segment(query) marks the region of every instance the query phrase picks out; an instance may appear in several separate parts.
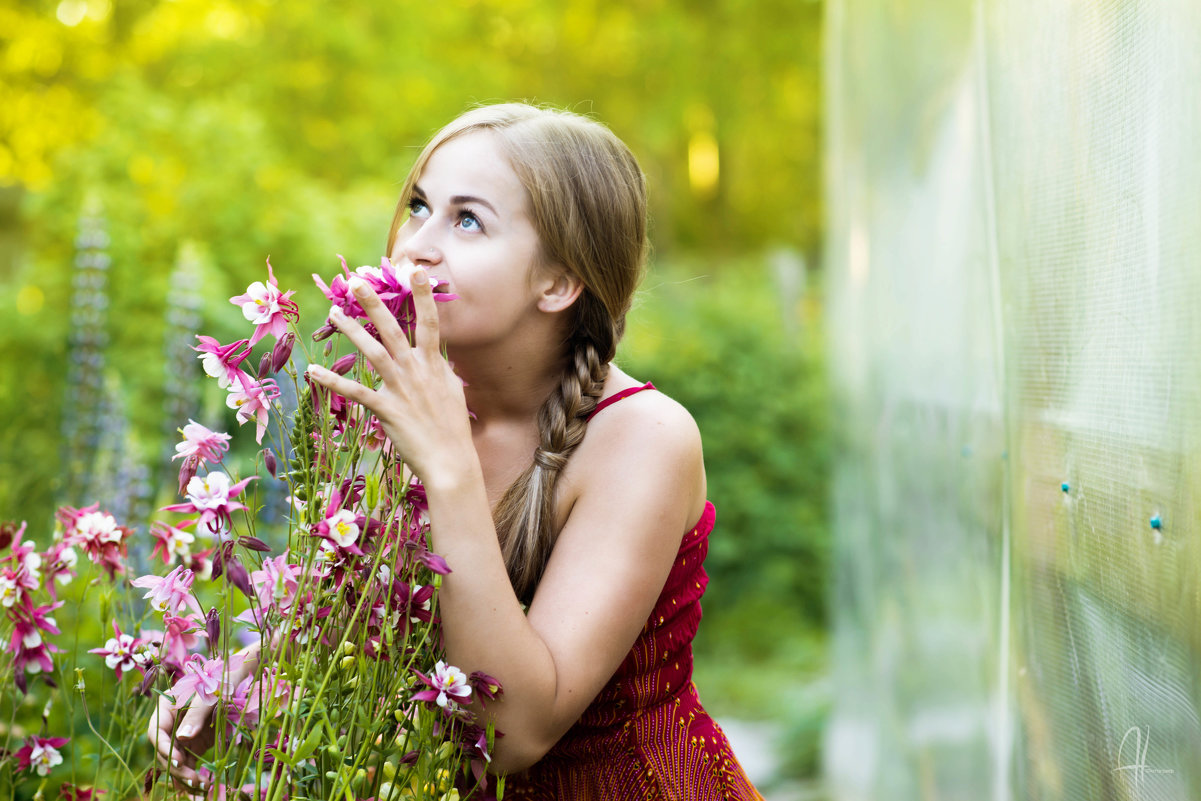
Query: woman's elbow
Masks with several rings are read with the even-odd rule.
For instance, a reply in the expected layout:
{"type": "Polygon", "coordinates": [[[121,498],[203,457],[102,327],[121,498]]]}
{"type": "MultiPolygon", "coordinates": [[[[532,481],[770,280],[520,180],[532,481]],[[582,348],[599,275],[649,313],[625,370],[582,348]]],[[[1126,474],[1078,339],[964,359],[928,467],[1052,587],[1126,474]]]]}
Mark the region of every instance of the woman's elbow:
{"type": "Polygon", "coordinates": [[[489,768],[490,772],[497,774],[519,773],[534,765],[546,755],[557,741],[530,733],[522,735],[515,733],[496,738],[489,768]]]}

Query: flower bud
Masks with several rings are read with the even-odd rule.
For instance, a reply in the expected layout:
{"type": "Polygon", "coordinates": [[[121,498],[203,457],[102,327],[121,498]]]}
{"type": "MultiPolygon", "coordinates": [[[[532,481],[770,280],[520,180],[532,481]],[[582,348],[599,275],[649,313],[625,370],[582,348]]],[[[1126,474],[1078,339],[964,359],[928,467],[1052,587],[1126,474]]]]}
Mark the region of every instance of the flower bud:
{"type": "Polygon", "coordinates": [[[357,361],[358,357],[358,353],[352,353],[341,357],[335,361],[331,367],[331,371],[343,376],[352,369],[357,361]]]}
{"type": "Polygon", "coordinates": [[[367,510],[374,510],[379,501],[379,478],[376,474],[371,474],[366,477],[364,492],[364,504],[367,510]]]}
{"type": "Polygon", "coordinates": [[[357,792],[362,790],[367,778],[367,771],[363,768],[356,769],[356,771],[351,780],[350,785],[351,789],[357,792]]]}
{"type": "Polygon", "coordinates": [[[197,456],[193,455],[185,458],[181,464],[179,475],[179,495],[184,495],[187,486],[191,479],[195,476],[201,460],[197,456]]]}
{"type": "Polygon", "coordinates": [[[273,451],[270,449],[264,449],[262,452],[265,466],[270,474],[273,478],[277,477],[277,461],[273,451]]]}
{"type": "Polygon", "coordinates": [[[340,667],[344,670],[351,670],[355,665],[358,659],[353,655],[346,655],[340,661],[340,667]]]}
{"type": "Polygon", "coordinates": [[[260,361],[257,372],[257,378],[260,380],[264,379],[270,372],[271,364],[272,362],[270,353],[264,353],[260,361]]]}
{"type": "Polygon", "coordinates": [[[272,372],[278,372],[287,363],[291,356],[296,339],[295,335],[291,332],[287,332],[283,337],[279,339],[271,352],[271,366],[272,372]]]}
{"type": "Polygon", "coordinates": [[[210,654],[214,654],[217,652],[220,633],[220,617],[218,609],[212,606],[205,618],[205,630],[208,641],[210,654]]]}
{"type": "Polygon", "coordinates": [[[341,644],[341,650],[342,654],[348,656],[355,653],[356,647],[354,643],[349,641],[346,641],[341,644]]]}

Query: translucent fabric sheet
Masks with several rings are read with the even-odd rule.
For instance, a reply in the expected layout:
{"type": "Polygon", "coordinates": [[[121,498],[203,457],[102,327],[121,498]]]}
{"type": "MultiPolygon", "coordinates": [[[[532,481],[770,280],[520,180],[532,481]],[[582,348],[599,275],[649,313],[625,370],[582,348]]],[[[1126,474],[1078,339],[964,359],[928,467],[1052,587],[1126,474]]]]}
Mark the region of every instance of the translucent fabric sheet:
{"type": "Polygon", "coordinates": [[[829,0],[827,8],[828,294],[833,379],[843,429],[836,477],[835,704],[826,740],[826,773],[835,801],[867,799],[1201,799],[1201,322],[1201,3],[1191,0],[1137,2],[982,0],[978,2],[829,0]]]}

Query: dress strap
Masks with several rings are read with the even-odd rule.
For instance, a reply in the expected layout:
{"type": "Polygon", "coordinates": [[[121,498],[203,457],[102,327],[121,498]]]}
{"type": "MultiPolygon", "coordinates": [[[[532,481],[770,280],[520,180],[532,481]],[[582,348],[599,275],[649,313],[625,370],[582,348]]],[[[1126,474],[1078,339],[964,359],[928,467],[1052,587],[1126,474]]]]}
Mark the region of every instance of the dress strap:
{"type": "Polygon", "coordinates": [[[589,421],[598,413],[608,406],[629,396],[644,390],[653,390],[656,388],[649,381],[643,385],[629,388],[620,391],[607,398],[601,400],[585,420],[589,421]]]}

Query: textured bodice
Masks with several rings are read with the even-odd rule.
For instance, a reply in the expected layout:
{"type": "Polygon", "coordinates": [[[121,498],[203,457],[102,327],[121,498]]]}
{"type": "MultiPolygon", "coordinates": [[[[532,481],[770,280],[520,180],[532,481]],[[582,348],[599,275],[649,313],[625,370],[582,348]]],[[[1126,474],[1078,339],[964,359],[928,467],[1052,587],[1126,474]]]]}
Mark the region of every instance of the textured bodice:
{"type": "Polygon", "coordinates": [[[702,707],[691,679],[693,666],[691,645],[701,618],[700,600],[709,580],[703,565],[715,519],[715,508],[708,502],[699,522],[685,534],[662,591],[651,614],[626,658],[580,719],[540,761],[523,774],[508,777],[505,799],[567,799],[571,801],[641,801],[655,799],[677,799],[691,801],[732,801],[736,799],[761,799],[732,753],[724,734],[702,707]]]}

